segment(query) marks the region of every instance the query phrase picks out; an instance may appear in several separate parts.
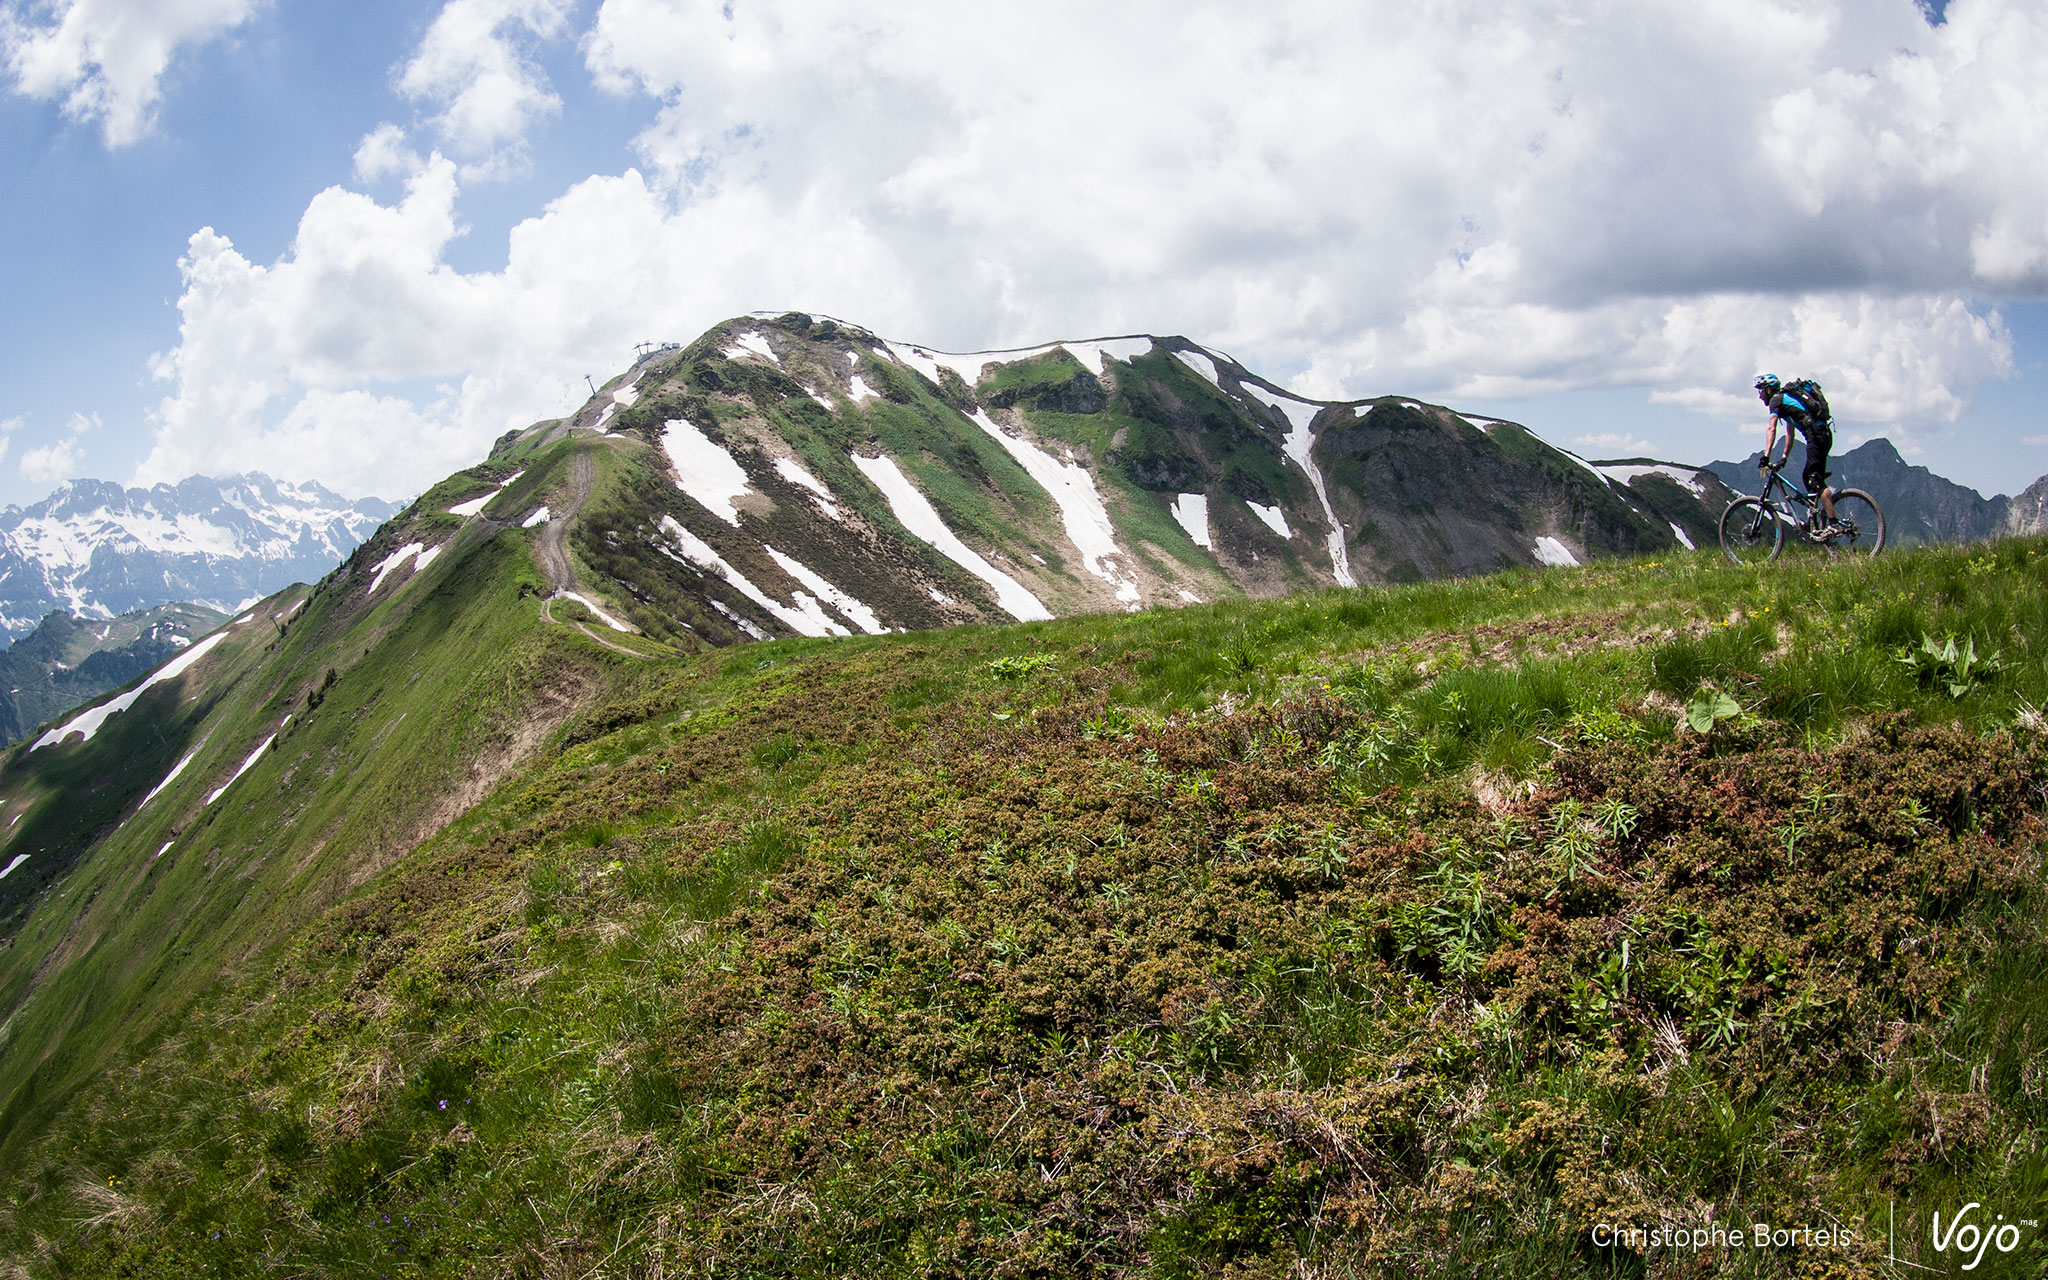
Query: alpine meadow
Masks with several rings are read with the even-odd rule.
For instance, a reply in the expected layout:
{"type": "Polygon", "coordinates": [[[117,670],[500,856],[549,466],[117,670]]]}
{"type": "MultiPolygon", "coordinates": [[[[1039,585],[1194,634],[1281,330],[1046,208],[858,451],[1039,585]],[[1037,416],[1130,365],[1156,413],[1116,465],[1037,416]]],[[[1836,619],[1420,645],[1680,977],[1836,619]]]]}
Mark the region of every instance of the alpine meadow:
{"type": "Polygon", "coordinates": [[[0,772],[0,1263],[20,1277],[1435,1276],[2040,1276],[2048,1214],[2048,535],[2017,505],[1993,539],[1942,547],[1901,523],[1876,557],[1792,544],[1769,565],[1729,564],[1717,525],[1734,492],[1716,472],[1645,458],[1579,459],[1514,424],[1401,397],[1311,402],[1182,337],[1131,336],[950,356],[817,315],[761,313],[642,355],[572,415],[516,432],[396,514],[321,582],[277,591],[99,705],[27,729],[0,772]]]}

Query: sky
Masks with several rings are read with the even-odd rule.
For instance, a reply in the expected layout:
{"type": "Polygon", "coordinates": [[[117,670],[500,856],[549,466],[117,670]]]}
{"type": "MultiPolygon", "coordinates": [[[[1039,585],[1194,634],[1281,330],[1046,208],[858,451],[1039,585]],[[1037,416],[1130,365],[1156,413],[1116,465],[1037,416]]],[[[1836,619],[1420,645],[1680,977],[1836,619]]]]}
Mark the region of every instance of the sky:
{"type": "Polygon", "coordinates": [[[1757,372],[1821,379],[1836,412],[1838,449],[1884,435],[1912,460],[1988,493],[2019,491],[2048,467],[2048,5],[2031,0],[1135,0],[1122,3],[683,0],[0,0],[0,502],[27,503],[74,476],[144,485],[255,470],[360,496],[404,497],[481,458],[500,433],[570,411],[647,341],[687,341],[721,319],[764,308],[833,315],[889,336],[956,352],[1125,333],[1185,334],[1302,395],[1336,399],[1401,393],[1517,421],[1588,457],[1742,458],[1762,443],[1757,372]]]}

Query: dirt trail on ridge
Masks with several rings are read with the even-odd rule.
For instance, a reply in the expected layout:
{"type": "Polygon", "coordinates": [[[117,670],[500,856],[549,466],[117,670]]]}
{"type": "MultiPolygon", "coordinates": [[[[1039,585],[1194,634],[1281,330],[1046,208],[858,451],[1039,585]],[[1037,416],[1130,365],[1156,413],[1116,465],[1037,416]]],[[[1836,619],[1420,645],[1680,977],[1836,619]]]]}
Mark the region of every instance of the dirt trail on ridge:
{"type": "Polygon", "coordinates": [[[577,584],[564,544],[568,522],[579,514],[589,497],[594,482],[594,466],[587,453],[578,452],[573,459],[571,470],[571,489],[565,511],[553,515],[542,527],[537,544],[538,555],[552,594],[575,590],[577,584]]]}
{"type": "MultiPolygon", "coordinates": [[[[568,522],[579,514],[589,498],[594,483],[594,466],[588,452],[578,452],[573,459],[570,477],[570,492],[564,510],[550,518],[542,527],[536,546],[539,562],[548,579],[550,593],[542,603],[540,615],[544,622],[554,624],[562,621],[553,615],[552,608],[556,600],[577,591],[578,584],[565,545],[568,522]]],[[[581,622],[567,623],[596,643],[619,653],[643,659],[650,655],[612,641],[581,622]]]]}

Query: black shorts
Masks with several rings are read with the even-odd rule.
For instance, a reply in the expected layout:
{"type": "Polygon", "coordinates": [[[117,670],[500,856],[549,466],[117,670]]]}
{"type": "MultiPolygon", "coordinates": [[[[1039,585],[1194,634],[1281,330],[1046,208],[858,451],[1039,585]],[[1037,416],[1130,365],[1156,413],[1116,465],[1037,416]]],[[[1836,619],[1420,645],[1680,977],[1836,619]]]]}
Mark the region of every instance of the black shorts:
{"type": "Polygon", "coordinates": [[[1825,489],[1829,473],[1827,466],[1829,452],[1832,446],[1831,432],[1825,427],[1816,427],[1806,432],[1807,442],[1807,456],[1802,478],[1804,486],[1809,493],[1818,496],[1825,489]]]}

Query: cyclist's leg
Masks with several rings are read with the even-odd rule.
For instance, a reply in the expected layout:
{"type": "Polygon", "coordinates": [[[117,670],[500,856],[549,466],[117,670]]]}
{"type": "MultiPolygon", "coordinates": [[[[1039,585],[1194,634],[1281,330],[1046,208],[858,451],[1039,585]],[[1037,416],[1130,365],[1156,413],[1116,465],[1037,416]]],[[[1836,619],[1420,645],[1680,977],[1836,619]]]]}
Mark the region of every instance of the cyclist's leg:
{"type": "Polygon", "coordinates": [[[1809,431],[1807,459],[1802,478],[1806,489],[1818,498],[1826,520],[1833,521],[1835,517],[1832,491],[1828,487],[1828,456],[1832,446],[1831,431],[1825,426],[1818,425],[1809,431]]]}

